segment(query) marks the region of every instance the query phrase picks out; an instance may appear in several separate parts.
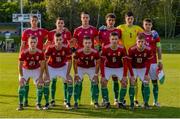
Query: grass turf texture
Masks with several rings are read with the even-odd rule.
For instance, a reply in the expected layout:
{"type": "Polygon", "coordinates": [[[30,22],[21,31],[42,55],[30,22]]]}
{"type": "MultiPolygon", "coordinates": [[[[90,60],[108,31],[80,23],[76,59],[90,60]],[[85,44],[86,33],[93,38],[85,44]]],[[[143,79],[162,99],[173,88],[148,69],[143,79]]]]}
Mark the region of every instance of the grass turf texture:
{"type": "MultiPolygon", "coordinates": [[[[83,85],[83,89],[82,98],[81,102],[80,109],[76,110],[66,110],[63,105],[63,89],[62,80],[58,80],[57,84],[56,101],[57,106],[49,110],[43,111],[45,110],[37,111],[35,108],[35,87],[31,79],[30,83],[30,87],[29,100],[30,107],[29,107],[22,111],[16,111],[18,104],[18,90],[17,92],[18,86],[18,72],[17,68],[18,54],[16,53],[0,53],[0,117],[30,117],[28,118],[35,117],[47,118],[60,117],[67,117],[71,118],[84,117],[102,117],[106,118],[121,117],[180,117],[180,86],[179,88],[180,80],[180,73],[179,75],[180,67],[179,62],[178,64],[180,58],[180,54],[164,54],[163,59],[164,67],[166,75],[166,80],[164,85],[160,85],[159,103],[160,102],[162,107],[158,109],[158,108],[153,107],[153,109],[151,110],[137,109],[133,112],[129,110],[116,109],[116,107],[112,106],[112,109],[108,110],[104,109],[94,109],[93,106],[90,106],[90,83],[86,76],[83,85]]],[[[111,104],[113,104],[112,81],[109,81],[108,88],[109,86],[109,93],[111,104]]],[[[141,94],[140,89],[141,82],[139,80],[139,99],[142,103],[142,98],[141,94]]],[[[151,106],[153,97],[152,94],[152,85],[151,88],[150,102],[151,106]]],[[[129,105],[129,99],[130,98],[126,97],[127,102],[129,105]]],[[[101,103],[101,95],[99,101],[101,103]]],[[[42,103],[44,105],[44,98],[42,103]]],[[[73,98],[72,103],[73,105],[73,98]]]]}

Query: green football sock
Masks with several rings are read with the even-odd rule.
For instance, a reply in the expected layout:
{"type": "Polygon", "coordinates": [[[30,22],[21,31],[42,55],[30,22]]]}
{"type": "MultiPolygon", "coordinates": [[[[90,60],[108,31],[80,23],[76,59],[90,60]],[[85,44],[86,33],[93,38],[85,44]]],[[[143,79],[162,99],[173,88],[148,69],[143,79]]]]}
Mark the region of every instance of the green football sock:
{"type": "Polygon", "coordinates": [[[119,85],[118,80],[114,80],[116,81],[113,81],[113,85],[114,97],[116,99],[118,99],[119,91],[119,85]]]}
{"type": "Polygon", "coordinates": [[[135,93],[134,96],[135,94],[134,99],[137,100],[138,100],[138,79],[135,83],[134,89],[135,91],[135,93]]]}
{"type": "Polygon", "coordinates": [[[78,103],[79,95],[79,84],[80,86],[79,82],[77,83],[75,83],[74,86],[74,102],[77,103],[78,103]]]}
{"type": "Polygon", "coordinates": [[[55,78],[52,79],[51,88],[51,99],[54,100],[55,100],[56,85],[57,79],[55,78]]]}
{"type": "Polygon", "coordinates": [[[99,89],[98,84],[91,82],[92,92],[92,96],[93,102],[97,103],[98,101],[99,93],[99,89]]]}
{"type": "Polygon", "coordinates": [[[43,94],[43,87],[42,86],[38,86],[37,89],[37,104],[41,104],[41,102],[43,94]]]}
{"type": "Polygon", "coordinates": [[[149,102],[150,93],[150,89],[149,84],[144,84],[144,102],[147,103],[149,102]]]}
{"type": "Polygon", "coordinates": [[[73,91],[73,85],[72,84],[68,84],[67,87],[67,103],[70,103],[73,91]]]}
{"type": "Polygon", "coordinates": [[[82,85],[83,81],[83,79],[80,83],[79,81],[79,94],[78,99],[80,102],[81,99],[82,91],[82,87],[83,83],[82,85]]]}
{"type": "Polygon", "coordinates": [[[47,105],[49,102],[49,85],[45,85],[44,88],[44,95],[46,103],[47,105]]]}
{"type": "Polygon", "coordinates": [[[25,95],[24,93],[25,98],[25,102],[29,101],[28,100],[29,89],[29,85],[28,81],[25,85],[25,95]]]}
{"type": "Polygon", "coordinates": [[[130,86],[129,89],[130,102],[130,105],[133,106],[134,106],[134,98],[135,90],[134,86],[130,86]]]}
{"type": "Polygon", "coordinates": [[[153,84],[153,91],[154,99],[154,103],[157,103],[158,101],[158,91],[159,89],[158,84],[153,84]]]}
{"type": "Polygon", "coordinates": [[[25,86],[19,86],[18,92],[19,94],[19,104],[23,104],[23,100],[25,92],[25,86]]]}
{"type": "Polygon", "coordinates": [[[67,83],[64,83],[64,100],[68,101],[67,100],[67,97],[68,85],[67,83]]]}
{"type": "Polygon", "coordinates": [[[108,90],[107,87],[101,87],[102,97],[105,102],[109,102],[108,90]]]}
{"type": "Polygon", "coordinates": [[[122,102],[123,102],[127,91],[127,88],[122,88],[121,86],[120,95],[119,101],[122,102]]]}
{"type": "Polygon", "coordinates": [[[144,102],[144,84],[142,82],[141,91],[143,99],[144,102]]]}

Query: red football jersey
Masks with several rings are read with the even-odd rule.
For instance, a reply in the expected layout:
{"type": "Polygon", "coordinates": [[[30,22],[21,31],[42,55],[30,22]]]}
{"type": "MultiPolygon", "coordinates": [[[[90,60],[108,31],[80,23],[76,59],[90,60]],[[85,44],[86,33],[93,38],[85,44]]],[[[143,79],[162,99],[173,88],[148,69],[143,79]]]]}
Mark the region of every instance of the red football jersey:
{"type": "MultiPolygon", "coordinates": [[[[69,45],[69,41],[71,40],[71,32],[67,30],[65,30],[61,33],[62,35],[63,40],[64,39],[63,43],[66,45],[69,45]]],[[[48,42],[49,41],[53,43],[54,43],[54,36],[56,32],[56,29],[55,29],[49,32],[48,42]]]]}
{"type": "Polygon", "coordinates": [[[36,29],[38,30],[33,30],[31,28],[27,29],[23,32],[22,37],[22,39],[20,40],[25,41],[26,46],[24,47],[28,48],[28,38],[31,36],[35,36],[39,39],[38,40],[37,48],[41,50],[43,49],[43,44],[45,39],[49,37],[48,36],[49,32],[45,29],[41,28],[36,29]]]}
{"type": "Polygon", "coordinates": [[[105,60],[105,66],[107,67],[114,68],[118,68],[123,67],[123,63],[122,59],[126,57],[127,56],[126,49],[122,46],[119,45],[117,49],[116,50],[112,50],[110,46],[111,45],[107,45],[103,47],[102,51],[102,55],[101,55],[105,60]]]}
{"type": "Polygon", "coordinates": [[[112,32],[116,32],[118,34],[119,38],[121,38],[121,34],[122,34],[120,29],[115,29],[111,30],[103,29],[104,30],[100,30],[99,33],[99,38],[100,42],[102,45],[103,46],[108,45],[110,42],[110,38],[109,40],[110,35],[112,32]]]}
{"type": "Polygon", "coordinates": [[[150,61],[152,58],[153,57],[152,54],[151,48],[147,46],[144,47],[146,48],[142,51],[139,51],[137,47],[137,45],[132,46],[130,49],[129,47],[128,54],[128,60],[129,58],[132,62],[132,68],[144,68],[146,67],[146,63],[150,61]]]}
{"type": "Polygon", "coordinates": [[[142,33],[145,35],[146,43],[146,45],[152,49],[153,56],[152,63],[157,63],[157,57],[156,52],[157,54],[157,46],[156,45],[159,41],[160,43],[160,38],[157,32],[156,31],[152,31],[151,34],[142,33]]]}
{"type": "Polygon", "coordinates": [[[19,57],[19,61],[23,61],[24,63],[23,64],[23,68],[28,69],[36,69],[40,67],[40,61],[44,60],[44,53],[42,51],[38,50],[37,51],[35,54],[31,54],[29,53],[29,49],[26,49],[26,50],[20,53],[19,57]]]}
{"type": "Polygon", "coordinates": [[[46,57],[48,57],[48,61],[47,61],[49,66],[53,67],[54,68],[59,68],[65,65],[68,59],[71,59],[71,53],[72,55],[71,50],[71,49],[65,45],[63,45],[63,47],[59,50],[56,49],[54,45],[49,47],[48,48],[45,52],[46,57]]]}
{"type": "Polygon", "coordinates": [[[96,36],[98,36],[98,31],[95,27],[91,26],[90,27],[86,29],[82,28],[82,26],[79,27],[74,30],[74,34],[73,35],[75,39],[76,37],[77,41],[77,46],[78,48],[82,48],[83,46],[83,39],[85,35],[89,36],[91,39],[93,44],[92,47],[94,47],[94,41],[96,36]]]}
{"type": "Polygon", "coordinates": [[[79,48],[75,54],[74,59],[78,60],[77,66],[78,65],[80,67],[86,68],[95,67],[95,61],[99,59],[100,59],[99,53],[94,49],[91,50],[93,51],[89,54],[85,54],[83,51],[83,48],[80,49],[79,48]]]}

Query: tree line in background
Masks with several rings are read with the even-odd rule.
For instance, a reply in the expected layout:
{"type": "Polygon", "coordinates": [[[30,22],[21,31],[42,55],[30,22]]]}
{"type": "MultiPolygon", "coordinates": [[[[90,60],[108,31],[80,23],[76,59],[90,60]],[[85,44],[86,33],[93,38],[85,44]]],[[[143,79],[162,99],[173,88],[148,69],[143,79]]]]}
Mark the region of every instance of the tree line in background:
{"type": "MultiPolygon", "coordinates": [[[[105,15],[110,12],[114,12],[117,17],[116,25],[124,23],[124,14],[128,11],[132,11],[135,15],[135,24],[142,26],[142,20],[147,17],[152,19],[154,23],[154,29],[156,29],[162,37],[168,38],[172,38],[180,36],[180,0],[23,0],[23,4],[24,8],[23,9],[24,13],[29,13],[38,12],[42,14],[42,26],[49,29],[53,29],[55,24],[55,19],[59,16],[63,17],[65,21],[66,27],[73,31],[75,27],[79,26],[81,23],[80,18],[80,14],[83,10],[89,12],[91,19],[90,23],[94,26],[99,27],[105,23],[105,15]]],[[[12,22],[12,13],[20,13],[20,0],[11,0],[11,2],[7,2],[7,0],[0,0],[0,22],[12,22]]]]}

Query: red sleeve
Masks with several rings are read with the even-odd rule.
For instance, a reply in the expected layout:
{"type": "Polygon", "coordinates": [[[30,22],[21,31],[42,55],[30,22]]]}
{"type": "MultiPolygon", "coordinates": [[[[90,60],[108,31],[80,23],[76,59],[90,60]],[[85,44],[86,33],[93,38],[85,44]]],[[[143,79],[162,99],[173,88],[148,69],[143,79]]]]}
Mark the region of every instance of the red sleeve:
{"type": "Polygon", "coordinates": [[[104,48],[103,48],[101,56],[101,60],[100,67],[101,73],[101,77],[105,77],[105,63],[106,57],[105,56],[106,52],[104,48]]]}
{"type": "Polygon", "coordinates": [[[153,57],[152,52],[152,50],[149,50],[147,53],[146,67],[146,70],[145,75],[148,75],[150,68],[151,62],[153,57]]]}
{"type": "Polygon", "coordinates": [[[127,49],[123,48],[123,56],[122,54],[123,62],[123,76],[126,77],[127,75],[128,66],[127,65],[127,55],[126,50],[127,49]]]}
{"type": "Polygon", "coordinates": [[[66,51],[67,55],[66,53],[67,60],[71,60],[72,58],[72,52],[70,48],[66,48],[66,51]]]}
{"type": "Polygon", "coordinates": [[[41,30],[43,31],[43,34],[44,38],[48,38],[49,32],[49,31],[45,29],[41,30]]]}
{"type": "Polygon", "coordinates": [[[95,27],[94,29],[94,33],[95,37],[98,36],[98,31],[95,27]]]}
{"type": "Polygon", "coordinates": [[[27,30],[25,30],[22,35],[22,39],[20,40],[27,42],[29,37],[28,32],[27,34],[27,30]]]}
{"type": "Polygon", "coordinates": [[[19,55],[19,61],[24,61],[25,60],[25,56],[26,57],[24,52],[21,52],[19,55]]]}
{"type": "Polygon", "coordinates": [[[131,76],[134,76],[134,73],[132,67],[132,52],[130,48],[129,48],[128,52],[127,61],[127,65],[129,69],[129,71],[131,76]]]}
{"type": "Polygon", "coordinates": [[[74,32],[73,37],[77,39],[78,39],[78,29],[75,29],[74,32]]]}
{"type": "Polygon", "coordinates": [[[119,29],[118,28],[119,34],[119,39],[123,38],[122,37],[122,31],[119,29]]]}
{"type": "Polygon", "coordinates": [[[53,41],[54,33],[53,32],[49,32],[48,35],[48,41],[52,42],[53,41]]]}

